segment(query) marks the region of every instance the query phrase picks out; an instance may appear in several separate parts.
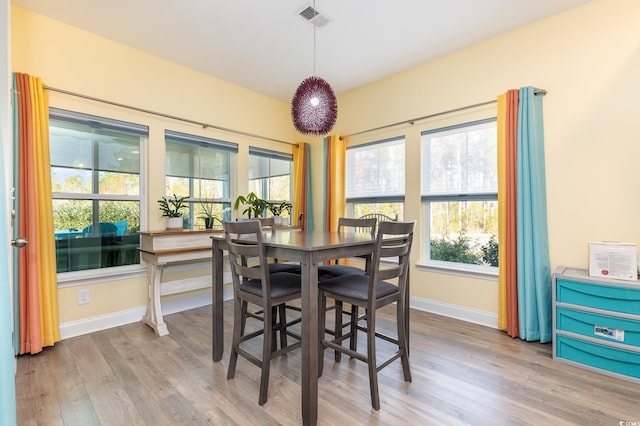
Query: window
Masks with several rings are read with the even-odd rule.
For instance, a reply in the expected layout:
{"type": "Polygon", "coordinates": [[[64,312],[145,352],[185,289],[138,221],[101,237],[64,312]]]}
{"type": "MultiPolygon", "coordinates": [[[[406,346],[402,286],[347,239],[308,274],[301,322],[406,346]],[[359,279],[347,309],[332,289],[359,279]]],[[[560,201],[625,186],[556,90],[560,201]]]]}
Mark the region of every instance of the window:
{"type": "Polygon", "coordinates": [[[498,265],[498,226],[497,177],[497,134],[495,118],[422,133],[422,203],[425,215],[425,262],[433,266],[440,266],[479,272],[498,265]]]}
{"type": "Polygon", "coordinates": [[[360,217],[366,214],[377,213],[384,214],[394,219],[402,220],[403,214],[405,187],[405,137],[400,137],[347,148],[346,159],[346,194],[347,210],[352,217],[360,217]]]}
{"type": "Polygon", "coordinates": [[[141,167],[148,130],[145,126],[51,108],[50,113],[50,152],[57,273],[128,265],[140,263],[138,249],[141,212],[141,193],[144,180],[141,174],[141,167]]]}
{"type": "MultiPolygon", "coordinates": [[[[249,191],[255,193],[258,197],[275,203],[285,201],[290,202],[292,195],[292,174],[293,156],[289,154],[257,148],[249,147],[249,191]]],[[[288,217],[289,212],[285,211],[281,213],[283,217],[288,217]]]]}
{"type": "Polygon", "coordinates": [[[166,151],[165,162],[165,195],[171,198],[175,195],[188,197],[187,204],[190,208],[183,212],[184,227],[188,229],[205,229],[204,205],[211,205],[213,216],[218,219],[213,226],[218,228],[222,227],[222,220],[231,220],[231,177],[233,173],[234,162],[238,144],[166,130],[165,135],[166,151]]]}

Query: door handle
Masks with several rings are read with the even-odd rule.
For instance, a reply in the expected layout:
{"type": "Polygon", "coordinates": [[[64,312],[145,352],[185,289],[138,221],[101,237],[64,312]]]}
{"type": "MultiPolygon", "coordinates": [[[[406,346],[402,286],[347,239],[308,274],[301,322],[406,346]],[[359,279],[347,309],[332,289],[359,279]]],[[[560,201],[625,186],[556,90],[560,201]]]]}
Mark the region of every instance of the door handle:
{"type": "Polygon", "coordinates": [[[28,241],[24,238],[16,238],[18,239],[11,240],[11,245],[18,248],[22,248],[26,246],[28,243],[28,241]]]}

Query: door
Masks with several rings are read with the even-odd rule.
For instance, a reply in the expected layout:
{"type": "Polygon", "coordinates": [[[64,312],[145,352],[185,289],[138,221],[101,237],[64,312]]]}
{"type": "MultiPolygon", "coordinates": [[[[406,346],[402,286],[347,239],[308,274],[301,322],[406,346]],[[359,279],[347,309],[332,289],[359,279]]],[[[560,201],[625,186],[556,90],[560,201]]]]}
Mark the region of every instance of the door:
{"type": "Polygon", "coordinates": [[[12,281],[13,249],[11,245],[12,233],[11,229],[10,212],[12,208],[11,199],[12,163],[12,143],[10,127],[11,120],[10,91],[10,0],[0,0],[0,56],[0,130],[0,378],[0,425],[12,425],[16,423],[15,378],[15,362],[12,333],[12,281]]]}

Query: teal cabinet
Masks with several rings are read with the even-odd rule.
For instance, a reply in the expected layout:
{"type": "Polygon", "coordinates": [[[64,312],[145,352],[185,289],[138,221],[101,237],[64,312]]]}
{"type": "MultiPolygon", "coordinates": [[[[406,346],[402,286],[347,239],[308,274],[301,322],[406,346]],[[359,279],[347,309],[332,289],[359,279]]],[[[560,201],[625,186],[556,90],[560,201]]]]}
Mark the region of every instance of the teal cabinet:
{"type": "Polygon", "coordinates": [[[589,277],[586,270],[558,267],[552,276],[553,286],[553,359],[604,374],[640,383],[640,281],[633,282],[601,278],[589,277]]]}

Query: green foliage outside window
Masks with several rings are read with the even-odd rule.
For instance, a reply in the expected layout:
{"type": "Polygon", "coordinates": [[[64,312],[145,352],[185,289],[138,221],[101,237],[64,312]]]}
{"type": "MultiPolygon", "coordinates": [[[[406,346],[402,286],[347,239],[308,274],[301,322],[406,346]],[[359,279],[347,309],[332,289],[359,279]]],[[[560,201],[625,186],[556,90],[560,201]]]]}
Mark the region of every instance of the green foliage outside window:
{"type": "Polygon", "coordinates": [[[492,235],[488,243],[482,246],[482,259],[484,263],[495,267],[499,267],[498,246],[498,242],[495,235],[492,235]]]}
{"type": "MultiPolygon", "coordinates": [[[[81,200],[54,200],[54,229],[59,230],[73,229],[80,230],[92,223],[92,214],[93,210],[91,201],[81,200]]],[[[128,223],[128,233],[133,234],[140,230],[140,225],[139,204],[135,202],[107,201],[100,202],[100,222],[109,222],[114,223],[121,220],[126,220],[128,223]]]]}
{"type": "Polygon", "coordinates": [[[438,239],[433,239],[430,241],[431,249],[431,259],[436,260],[469,264],[482,265],[486,265],[496,267],[498,266],[498,243],[494,234],[492,235],[488,242],[480,247],[480,251],[473,251],[474,242],[462,233],[456,240],[450,240],[442,238],[438,239]]]}

